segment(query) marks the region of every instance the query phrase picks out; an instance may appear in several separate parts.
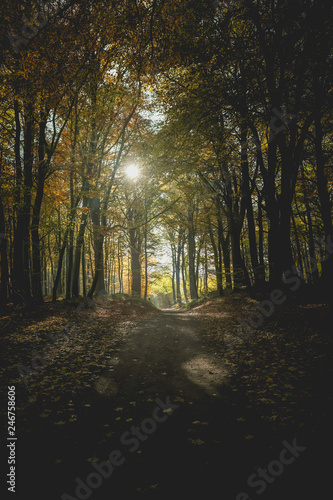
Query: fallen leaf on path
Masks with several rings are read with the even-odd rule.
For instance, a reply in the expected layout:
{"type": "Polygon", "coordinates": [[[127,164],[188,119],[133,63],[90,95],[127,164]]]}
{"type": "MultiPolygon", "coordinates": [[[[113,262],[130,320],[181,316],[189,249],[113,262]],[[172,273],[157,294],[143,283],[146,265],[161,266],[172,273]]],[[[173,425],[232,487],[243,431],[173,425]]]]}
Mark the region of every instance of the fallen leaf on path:
{"type": "Polygon", "coordinates": [[[195,439],[189,438],[188,440],[195,446],[205,444],[203,443],[205,442],[200,439],[195,439]]]}

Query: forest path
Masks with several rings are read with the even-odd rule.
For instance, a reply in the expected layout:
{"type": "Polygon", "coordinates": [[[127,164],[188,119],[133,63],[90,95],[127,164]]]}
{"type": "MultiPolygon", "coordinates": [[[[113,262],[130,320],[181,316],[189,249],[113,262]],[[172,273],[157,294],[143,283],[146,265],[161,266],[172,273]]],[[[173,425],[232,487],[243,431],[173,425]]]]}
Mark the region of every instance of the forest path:
{"type": "Polygon", "coordinates": [[[112,400],[114,408],[131,407],[130,422],[125,421],[120,437],[126,432],[126,444],[123,453],[126,463],[115,472],[120,475],[114,482],[115,492],[125,493],[130,498],[170,498],[182,498],[192,494],[216,494],[218,488],[226,494],[228,490],[238,493],[239,483],[242,478],[242,462],[250,449],[232,409],[232,402],[226,397],[231,368],[222,356],[218,354],[205,338],[205,325],[197,318],[182,310],[167,309],[132,329],[118,351],[108,361],[109,366],[101,376],[96,385],[108,400],[107,407],[112,400]],[[133,438],[132,425],[140,427],[140,433],[133,438]],[[158,419],[154,425],[154,415],[158,419]],[[242,456],[238,455],[242,447],[242,456]]]}
{"type": "Polygon", "coordinates": [[[121,397],[137,396],[139,391],[144,390],[144,394],[157,395],[168,395],[172,397],[183,397],[186,401],[200,399],[205,396],[218,396],[220,389],[228,379],[228,367],[218,354],[206,345],[203,338],[204,327],[197,318],[178,310],[164,310],[161,315],[157,315],[133,329],[116,355],[108,361],[112,371],[109,376],[112,393],[112,387],[117,387],[121,397]]]}
{"type": "MultiPolygon", "coordinates": [[[[180,499],[198,496],[231,500],[254,500],[259,490],[259,479],[250,487],[246,482],[259,465],[265,467],[283,450],[282,439],[292,443],[295,436],[295,429],[283,431],[283,435],[274,435],[271,425],[261,420],[261,414],[250,405],[246,394],[235,385],[233,378],[236,367],[230,364],[221,351],[221,346],[208,335],[207,326],[203,319],[182,310],[164,310],[139,323],[127,332],[118,347],[105,353],[105,367],[94,381],[91,387],[78,391],[68,403],[70,414],[66,422],[57,422],[36,416],[36,428],[19,442],[22,450],[19,482],[22,486],[18,499],[28,498],[30,493],[35,499],[62,500],[110,500],[114,498],[139,499],[180,499]],[[106,463],[109,459],[114,461],[113,471],[106,463]]],[[[307,490],[305,479],[314,473],[313,462],[305,465],[302,455],[293,466],[266,487],[260,498],[264,500],[294,500],[307,490]]]]}

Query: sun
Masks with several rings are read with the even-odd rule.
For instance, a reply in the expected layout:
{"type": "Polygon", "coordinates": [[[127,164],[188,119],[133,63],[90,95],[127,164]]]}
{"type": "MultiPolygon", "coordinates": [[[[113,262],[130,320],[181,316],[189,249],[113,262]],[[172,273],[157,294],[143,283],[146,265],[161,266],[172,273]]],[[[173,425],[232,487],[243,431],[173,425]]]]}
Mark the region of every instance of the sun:
{"type": "Polygon", "coordinates": [[[140,172],[138,167],[134,164],[129,164],[125,169],[126,176],[129,178],[134,180],[138,178],[140,172]]]}

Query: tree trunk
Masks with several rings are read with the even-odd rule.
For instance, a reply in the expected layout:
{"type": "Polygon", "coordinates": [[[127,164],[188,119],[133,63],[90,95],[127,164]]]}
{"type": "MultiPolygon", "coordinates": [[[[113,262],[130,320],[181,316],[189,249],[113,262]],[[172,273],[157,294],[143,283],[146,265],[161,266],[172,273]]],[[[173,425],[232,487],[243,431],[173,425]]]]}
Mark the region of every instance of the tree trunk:
{"type": "Polygon", "coordinates": [[[134,228],[130,228],[129,232],[130,238],[131,260],[131,267],[132,281],[131,292],[134,297],[141,297],[141,238],[139,234],[137,234],[137,230],[134,228]]]}
{"type": "Polygon", "coordinates": [[[43,298],[41,282],[41,254],[39,232],[40,214],[44,191],[44,187],[49,164],[46,158],[45,160],[45,142],[46,120],[45,114],[43,112],[42,119],[39,125],[39,135],[38,158],[38,174],[36,194],[33,209],[31,228],[32,252],[32,289],[34,301],[41,304],[43,302],[43,298]]]}
{"type": "MultiPolygon", "coordinates": [[[[321,121],[321,116],[319,104],[319,97],[317,97],[317,107],[315,113],[315,139],[316,161],[317,166],[316,170],[317,178],[317,186],[320,203],[320,209],[324,228],[325,238],[325,243],[331,242],[333,237],[332,225],[331,206],[330,197],[328,189],[327,180],[325,173],[325,158],[322,145],[323,137],[323,133],[321,121]]],[[[330,298],[332,299],[333,266],[333,255],[331,255],[322,262],[322,272],[320,280],[322,287],[330,298]]]]}
{"type": "Polygon", "coordinates": [[[258,246],[258,252],[260,271],[260,282],[263,283],[265,282],[265,274],[264,253],[264,237],[263,224],[262,205],[262,201],[258,191],[258,246]]]}
{"type": "Polygon", "coordinates": [[[123,293],[123,260],[121,256],[121,239],[119,235],[118,242],[117,250],[118,266],[118,273],[119,289],[119,293],[123,293]]]}
{"type": "Polygon", "coordinates": [[[86,285],[86,272],[85,253],[85,245],[83,240],[82,249],[82,285],[83,297],[85,297],[87,296],[86,285]]]}
{"type": "Polygon", "coordinates": [[[234,289],[237,290],[244,287],[250,287],[250,279],[243,259],[241,253],[241,229],[235,225],[233,221],[231,221],[230,231],[231,237],[232,261],[233,269],[233,273],[234,289]]]}
{"type": "Polygon", "coordinates": [[[279,212],[277,202],[275,198],[275,180],[277,159],[276,144],[276,140],[268,142],[268,169],[264,187],[265,197],[265,204],[269,221],[268,240],[269,272],[269,280],[272,286],[280,286],[282,281],[282,265],[279,252],[280,240],[279,212]]]}
{"type": "Polygon", "coordinates": [[[221,296],[223,295],[222,274],[222,266],[221,251],[221,247],[219,248],[219,252],[218,250],[215,239],[211,222],[210,217],[208,220],[208,231],[210,238],[211,243],[214,257],[215,270],[216,276],[216,284],[218,295],[221,296]]]}
{"type": "Polygon", "coordinates": [[[218,248],[219,256],[219,264],[222,269],[222,260],[223,260],[226,283],[226,288],[231,290],[232,286],[231,261],[229,239],[230,241],[230,232],[225,237],[224,234],[223,227],[223,223],[222,219],[218,219],[218,234],[219,244],[218,248]],[[223,254],[223,259],[222,258],[223,254]]]}
{"type": "Polygon", "coordinates": [[[243,194],[245,198],[246,211],[247,215],[248,228],[248,232],[250,251],[251,264],[252,266],[254,277],[254,283],[257,287],[260,283],[260,272],[257,247],[256,236],[255,224],[253,211],[252,198],[252,192],[250,186],[250,181],[248,164],[247,149],[246,145],[247,137],[247,132],[243,130],[241,141],[242,139],[241,164],[242,173],[243,181],[243,194]]]}
{"type": "MultiPolygon", "coordinates": [[[[59,254],[57,272],[54,284],[53,291],[53,297],[52,301],[55,302],[57,297],[58,286],[61,279],[61,276],[63,260],[68,241],[68,234],[70,239],[70,244],[73,250],[73,236],[74,232],[73,227],[73,222],[75,217],[76,209],[79,203],[79,197],[75,202],[71,203],[71,211],[69,219],[68,227],[66,228],[61,248],[59,254]]],[[[71,285],[70,280],[72,272],[72,268],[73,260],[68,259],[68,264],[66,280],[66,299],[69,300],[70,296],[71,285]]],[[[69,258],[71,255],[69,253],[69,258]]]]}
{"type": "Polygon", "coordinates": [[[182,263],[181,268],[182,266],[182,274],[183,288],[185,300],[186,304],[188,301],[187,287],[186,280],[186,272],[185,253],[185,241],[182,248],[182,263]]]}
{"type": "Polygon", "coordinates": [[[81,255],[81,251],[84,239],[84,236],[88,218],[89,200],[85,197],[83,201],[83,209],[81,217],[80,225],[78,233],[76,240],[76,244],[74,258],[73,272],[72,293],[73,297],[79,297],[79,279],[80,271],[81,255]]]}
{"type": "Polygon", "coordinates": [[[101,204],[99,198],[94,197],[91,202],[91,216],[93,224],[94,249],[95,257],[95,271],[92,285],[88,295],[91,298],[94,292],[98,294],[106,293],[105,287],[104,276],[104,269],[103,246],[104,241],[103,228],[101,225],[101,204]]]}
{"type": "Polygon", "coordinates": [[[17,221],[14,230],[13,259],[13,298],[14,304],[22,302],[24,300],[23,293],[23,270],[24,266],[23,257],[23,226],[22,222],[23,212],[22,202],[23,188],[23,178],[21,160],[21,127],[19,111],[19,105],[17,99],[14,102],[15,126],[15,196],[14,194],[17,221]]]}
{"type": "Polygon", "coordinates": [[[190,292],[190,296],[192,300],[198,299],[197,285],[196,281],[195,272],[195,235],[193,221],[194,212],[189,210],[188,215],[189,228],[188,231],[188,248],[189,270],[190,292]]]}
{"type": "Polygon", "coordinates": [[[295,218],[292,212],[291,218],[292,216],[292,222],[293,226],[294,234],[295,241],[297,254],[298,266],[300,270],[301,276],[304,276],[304,269],[302,255],[301,248],[298,235],[295,219],[295,218]]]}
{"type": "Polygon", "coordinates": [[[146,215],[146,222],[144,230],[144,260],[145,278],[144,297],[146,300],[148,296],[148,262],[147,235],[147,213],[146,215]]]}
{"type": "Polygon", "coordinates": [[[1,268],[0,296],[0,305],[3,305],[7,303],[8,295],[9,277],[8,268],[7,245],[7,240],[5,220],[3,206],[1,198],[0,199],[0,246],[1,268]]]}
{"type": "MultiPolygon", "coordinates": [[[[74,195],[73,174],[71,170],[70,175],[70,185],[71,207],[70,223],[68,228],[69,234],[69,245],[67,251],[67,263],[68,261],[66,280],[66,300],[70,300],[72,289],[72,274],[73,270],[74,248],[74,227],[75,209],[77,205],[74,208],[74,195]]],[[[78,205],[79,199],[77,203],[78,205]]],[[[67,244],[67,237],[66,242],[67,244]]]]}
{"type": "Polygon", "coordinates": [[[206,241],[205,243],[205,251],[204,270],[204,293],[207,294],[208,292],[208,251],[206,241]]]}
{"type": "MultiPolygon", "coordinates": [[[[24,157],[23,161],[24,165],[23,200],[20,204],[17,210],[17,224],[15,232],[14,243],[14,303],[30,302],[31,298],[30,279],[30,233],[31,211],[31,204],[33,180],[32,176],[33,162],[33,108],[30,103],[25,110],[24,143],[24,157]]],[[[15,141],[19,140],[20,124],[17,105],[15,111],[16,132],[15,141]]],[[[19,158],[19,151],[16,151],[16,172],[20,171],[19,158]]],[[[20,141],[14,148],[20,148],[20,141]]],[[[20,179],[17,179],[19,186],[19,190],[21,184],[20,179]]]]}
{"type": "Polygon", "coordinates": [[[176,267],[176,254],[175,245],[173,244],[171,244],[172,260],[172,277],[171,275],[172,281],[172,288],[173,300],[173,304],[176,304],[176,289],[175,285],[176,267]]]}
{"type": "Polygon", "coordinates": [[[176,273],[176,300],[178,305],[181,305],[181,281],[180,276],[181,254],[184,243],[182,231],[179,231],[178,236],[178,241],[176,259],[175,265],[177,266],[175,267],[176,273]]]}
{"type": "Polygon", "coordinates": [[[306,208],[306,213],[308,225],[309,243],[309,250],[310,258],[312,258],[316,260],[316,262],[312,271],[311,276],[311,281],[314,285],[318,279],[318,274],[317,257],[315,251],[315,245],[312,220],[309,204],[307,203],[305,204],[306,208]]]}
{"type": "Polygon", "coordinates": [[[32,174],[33,168],[33,146],[34,138],[33,115],[33,108],[30,103],[25,110],[24,150],[24,186],[22,222],[23,228],[23,264],[24,262],[23,275],[24,297],[27,302],[31,302],[31,291],[30,274],[31,264],[30,260],[31,252],[30,229],[31,219],[31,204],[32,196],[33,178],[32,174]]]}

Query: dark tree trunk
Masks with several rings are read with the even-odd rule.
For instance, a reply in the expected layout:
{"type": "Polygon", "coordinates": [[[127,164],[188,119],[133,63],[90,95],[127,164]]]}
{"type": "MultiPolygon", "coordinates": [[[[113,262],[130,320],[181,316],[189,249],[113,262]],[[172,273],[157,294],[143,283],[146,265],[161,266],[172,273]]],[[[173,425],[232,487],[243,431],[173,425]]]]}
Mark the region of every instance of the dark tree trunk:
{"type": "Polygon", "coordinates": [[[297,230],[295,219],[295,218],[292,212],[291,218],[292,216],[292,220],[294,235],[295,241],[297,254],[298,266],[302,277],[304,274],[304,269],[302,255],[300,243],[297,230]]]}
{"type": "Polygon", "coordinates": [[[129,233],[130,237],[131,259],[131,267],[132,281],[131,292],[133,296],[137,297],[141,297],[141,238],[139,234],[137,234],[137,230],[134,228],[130,228],[129,233]]]}
{"type": "Polygon", "coordinates": [[[292,252],[291,233],[291,227],[292,207],[291,207],[293,196],[293,192],[291,186],[292,181],[290,172],[293,168],[292,161],[288,154],[287,160],[282,160],[281,190],[280,203],[280,220],[279,222],[280,226],[279,235],[280,239],[279,248],[281,263],[283,272],[293,269],[294,261],[292,252]]]}
{"type": "Polygon", "coordinates": [[[312,220],[309,204],[307,202],[306,204],[306,212],[308,225],[309,241],[309,253],[310,258],[312,258],[316,260],[316,262],[312,271],[311,276],[311,281],[314,285],[318,279],[318,269],[316,256],[315,249],[315,245],[312,220]]]}
{"type": "Polygon", "coordinates": [[[178,242],[176,256],[175,266],[176,288],[176,300],[179,306],[181,303],[181,281],[180,277],[181,255],[184,242],[183,238],[184,238],[182,231],[179,231],[178,236],[178,242]]]}
{"type": "Polygon", "coordinates": [[[7,244],[7,240],[5,220],[3,206],[1,198],[0,199],[0,246],[1,268],[0,295],[0,305],[3,305],[7,303],[8,295],[9,278],[8,267],[7,244]]]}
{"type": "Polygon", "coordinates": [[[39,232],[40,213],[43,199],[45,181],[48,170],[48,162],[45,158],[45,142],[46,120],[46,116],[42,115],[42,120],[39,125],[39,137],[38,160],[38,174],[36,195],[33,208],[31,228],[32,250],[32,289],[34,301],[41,304],[43,302],[43,298],[41,282],[41,254],[39,232]]]}
{"type": "Polygon", "coordinates": [[[79,279],[80,273],[81,253],[88,217],[89,200],[86,198],[84,198],[83,203],[83,209],[81,217],[80,225],[76,240],[76,244],[74,257],[73,274],[72,289],[72,293],[73,297],[79,297],[79,279]]]}
{"type": "Polygon", "coordinates": [[[188,301],[187,287],[186,280],[186,272],[185,253],[185,241],[184,244],[182,248],[182,266],[181,264],[182,272],[182,276],[183,288],[185,300],[186,304],[188,301]]]}
{"type": "Polygon", "coordinates": [[[147,249],[148,243],[148,239],[147,220],[147,212],[146,215],[146,222],[144,230],[144,262],[145,278],[144,297],[146,300],[148,296],[148,247],[147,249]]]}
{"type": "Polygon", "coordinates": [[[31,266],[30,261],[31,252],[30,237],[32,189],[33,185],[33,178],[32,174],[33,168],[33,144],[34,140],[33,117],[33,107],[29,104],[25,112],[24,148],[24,183],[23,206],[23,210],[21,219],[21,223],[23,227],[23,293],[26,302],[31,302],[31,294],[30,271],[31,266]]]}
{"type": "Polygon", "coordinates": [[[219,266],[222,270],[222,259],[223,261],[225,274],[226,286],[227,290],[232,288],[231,261],[229,240],[230,239],[229,232],[225,237],[224,233],[223,226],[222,214],[219,215],[218,222],[218,248],[219,266]],[[223,259],[222,258],[223,254],[223,259]]]}
{"type": "Polygon", "coordinates": [[[23,228],[22,219],[23,215],[22,210],[23,182],[23,178],[21,160],[21,127],[19,111],[19,105],[17,100],[14,101],[15,125],[15,172],[16,176],[15,195],[14,194],[17,220],[16,227],[14,227],[13,263],[13,299],[14,303],[19,303],[23,301],[23,269],[24,265],[23,258],[23,228]]]}
{"type": "MultiPolygon", "coordinates": [[[[31,205],[33,178],[32,179],[33,157],[33,109],[30,103],[25,110],[24,143],[24,181],[22,186],[23,192],[23,198],[17,210],[17,223],[14,240],[14,298],[14,303],[31,302],[30,273],[30,233],[31,211],[31,205]]],[[[18,128],[20,131],[19,118],[18,113],[15,118],[16,124],[16,140],[18,140],[18,128]]],[[[18,162],[18,157],[19,153],[17,151],[16,156],[16,171],[20,170],[18,162]]],[[[20,148],[20,142],[16,147],[20,148]]],[[[17,108],[14,113],[18,112],[17,108]]]]}
{"type": "Polygon", "coordinates": [[[256,237],[255,223],[254,218],[252,200],[252,191],[250,185],[250,181],[248,164],[247,149],[246,145],[247,137],[247,132],[243,130],[241,139],[242,143],[241,160],[241,166],[243,181],[243,195],[245,199],[246,210],[248,226],[248,232],[250,251],[251,264],[252,266],[254,277],[254,283],[257,287],[260,283],[260,270],[258,256],[256,237]]]}
{"type": "Polygon", "coordinates": [[[265,274],[264,253],[264,236],[263,225],[262,204],[262,200],[258,192],[258,253],[260,269],[260,280],[263,284],[265,281],[265,274]]]}
{"type": "Polygon", "coordinates": [[[103,228],[101,224],[101,204],[99,198],[94,197],[91,202],[91,216],[93,224],[94,247],[95,259],[95,270],[93,282],[92,286],[88,294],[89,297],[92,297],[93,293],[101,294],[106,293],[105,287],[104,276],[104,268],[103,247],[104,241],[103,228]]]}
{"type": "Polygon", "coordinates": [[[172,286],[173,300],[173,304],[176,304],[176,289],[175,284],[176,266],[176,256],[175,245],[173,244],[171,244],[172,260],[172,286]]]}
{"type": "MultiPolygon", "coordinates": [[[[321,117],[319,103],[319,98],[317,98],[317,107],[315,113],[315,139],[316,161],[317,166],[316,170],[317,178],[317,185],[321,214],[324,228],[325,238],[325,243],[331,242],[333,237],[332,224],[331,205],[325,172],[325,158],[322,145],[323,137],[323,133],[321,121],[321,117]]],[[[322,262],[322,272],[320,280],[324,292],[332,299],[333,297],[332,287],[333,277],[333,255],[331,255],[322,262]]]]}
{"type": "Polygon", "coordinates": [[[119,236],[118,241],[117,251],[118,269],[118,273],[119,289],[119,293],[123,293],[123,260],[121,254],[121,239],[119,236]]]}
{"type": "Polygon", "coordinates": [[[234,289],[236,290],[245,287],[250,287],[250,281],[248,273],[243,259],[241,253],[241,229],[233,224],[233,221],[230,226],[232,255],[233,273],[234,289]]]}
{"type": "Polygon", "coordinates": [[[193,221],[194,212],[189,210],[188,215],[188,221],[189,225],[188,234],[188,248],[189,270],[190,292],[190,296],[192,300],[198,298],[197,286],[195,274],[195,235],[193,221]]]}
{"type": "MultiPolygon", "coordinates": [[[[69,300],[71,296],[72,286],[72,274],[73,270],[74,250],[74,223],[75,211],[73,195],[73,175],[71,171],[70,176],[70,182],[71,204],[71,209],[70,222],[68,230],[69,234],[69,245],[67,249],[67,260],[68,266],[67,264],[66,287],[66,299],[69,300]]],[[[67,244],[67,237],[66,242],[67,244]]]]}
{"type": "Polygon", "coordinates": [[[219,258],[221,255],[221,247],[219,253],[218,250],[215,239],[212,226],[211,221],[212,220],[208,219],[208,230],[212,247],[214,258],[215,269],[216,277],[216,281],[217,291],[220,296],[224,295],[223,294],[222,277],[222,263],[221,258],[219,258]]]}
{"type": "Polygon", "coordinates": [[[275,188],[276,162],[277,163],[276,141],[274,140],[268,143],[268,169],[265,184],[265,204],[269,221],[268,238],[269,273],[269,280],[272,286],[279,286],[282,281],[282,264],[279,252],[280,239],[279,224],[279,211],[276,199],[275,188]]]}
{"type": "MultiPolygon", "coordinates": [[[[77,198],[76,202],[71,203],[72,207],[69,219],[68,227],[66,228],[61,248],[59,254],[57,272],[53,288],[53,302],[55,302],[57,297],[58,286],[61,279],[61,274],[62,270],[63,260],[68,241],[68,234],[70,239],[70,245],[72,245],[72,251],[73,249],[73,222],[78,204],[79,202],[79,198],[77,198]]],[[[72,268],[73,260],[68,260],[68,267],[67,271],[66,284],[66,299],[68,300],[70,297],[70,280],[72,272],[72,268]]]]}
{"type": "Polygon", "coordinates": [[[82,249],[82,285],[83,297],[85,297],[87,296],[86,283],[86,271],[85,252],[85,245],[83,240],[82,249]]]}

